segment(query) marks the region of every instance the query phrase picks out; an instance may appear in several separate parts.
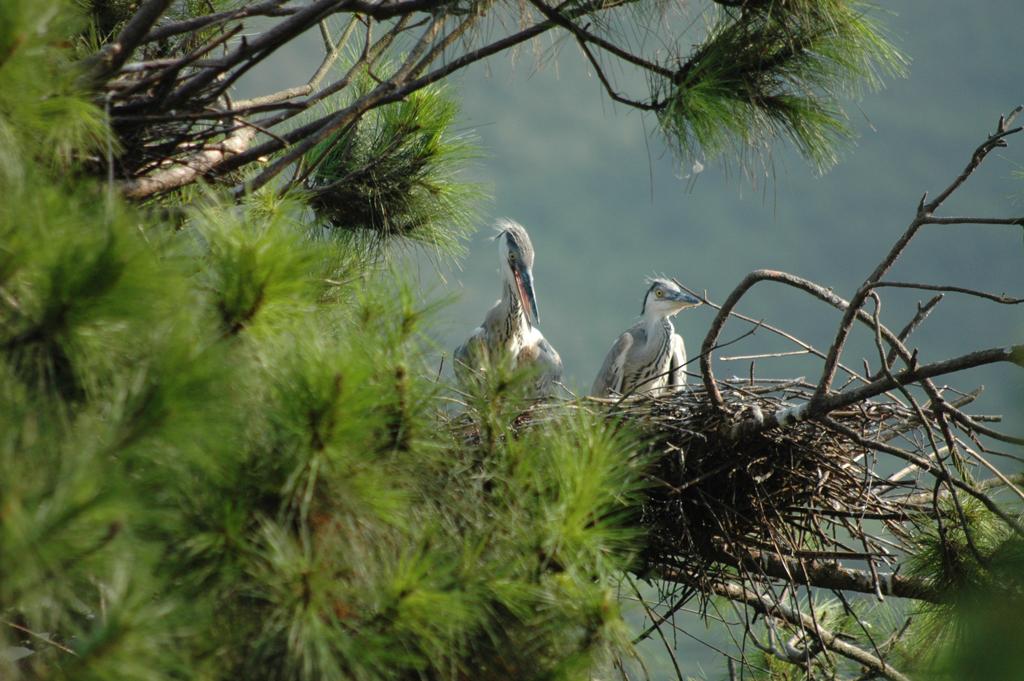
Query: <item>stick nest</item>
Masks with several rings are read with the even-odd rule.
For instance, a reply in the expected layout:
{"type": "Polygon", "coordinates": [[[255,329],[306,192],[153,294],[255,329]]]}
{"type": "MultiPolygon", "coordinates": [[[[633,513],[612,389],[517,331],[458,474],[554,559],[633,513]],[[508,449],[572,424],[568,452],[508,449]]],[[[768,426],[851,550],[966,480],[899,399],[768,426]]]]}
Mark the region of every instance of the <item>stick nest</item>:
{"type": "MultiPolygon", "coordinates": [[[[810,399],[814,386],[800,381],[758,381],[743,384],[718,382],[727,411],[712,410],[701,387],[614,403],[609,413],[632,424],[648,437],[649,446],[656,454],[651,472],[652,489],[642,511],[642,522],[650,531],[645,558],[648,566],[698,584],[714,577],[713,563],[740,565],[752,556],[769,555],[805,560],[850,558],[871,560],[892,555],[864,529],[865,519],[884,520],[897,538],[905,534],[905,510],[884,494],[915,483],[884,480],[873,474],[872,451],[819,421],[804,421],[736,438],[732,431],[736,421],[800,405],[810,399]]],[[[831,419],[875,441],[886,441],[921,426],[914,412],[898,401],[866,401],[849,410],[832,412],[831,419]]]]}

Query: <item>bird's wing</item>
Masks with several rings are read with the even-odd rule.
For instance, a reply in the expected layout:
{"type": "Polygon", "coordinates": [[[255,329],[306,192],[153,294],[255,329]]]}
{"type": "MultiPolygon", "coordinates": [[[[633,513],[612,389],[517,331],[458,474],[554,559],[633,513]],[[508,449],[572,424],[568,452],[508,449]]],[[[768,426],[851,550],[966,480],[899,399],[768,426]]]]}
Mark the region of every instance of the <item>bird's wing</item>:
{"type": "Polygon", "coordinates": [[[538,378],[538,395],[547,396],[553,392],[557,383],[561,381],[563,372],[563,366],[562,361],[558,353],[550,343],[537,330],[537,353],[536,362],[540,368],[540,374],[538,378]]]}
{"type": "Polygon", "coordinates": [[[687,380],[685,369],[687,358],[684,341],[680,335],[673,333],[671,340],[671,355],[668,380],[667,386],[682,386],[686,384],[687,380]]]}
{"type": "Polygon", "coordinates": [[[605,397],[613,393],[621,392],[623,369],[628,353],[634,342],[634,337],[629,330],[620,335],[607,354],[603,364],[596,377],[590,392],[591,396],[605,397]]]}
{"type": "Polygon", "coordinates": [[[456,376],[461,382],[473,373],[483,370],[485,344],[483,327],[477,327],[469,338],[455,349],[453,354],[454,364],[453,368],[456,376]]]}

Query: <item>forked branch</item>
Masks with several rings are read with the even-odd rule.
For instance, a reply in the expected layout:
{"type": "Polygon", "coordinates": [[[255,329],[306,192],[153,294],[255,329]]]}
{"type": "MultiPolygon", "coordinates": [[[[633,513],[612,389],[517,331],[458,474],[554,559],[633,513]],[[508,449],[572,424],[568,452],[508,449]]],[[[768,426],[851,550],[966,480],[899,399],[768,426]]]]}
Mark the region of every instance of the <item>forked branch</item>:
{"type": "MultiPolygon", "coordinates": [[[[897,336],[883,326],[879,331],[890,346],[887,362],[898,356],[909,363],[908,369],[894,375],[895,381],[877,375],[871,384],[836,395],[828,394],[843,348],[855,321],[872,326],[872,317],[862,309],[865,299],[877,288],[890,287],[956,292],[1007,304],[1019,304],[1023,299],[955,286],[881,281],[882,277],[888,272],[922,227],[937,220],[932,214],[977,168],[992,150],[1006,145],[1006,138],[1020,131],[1021,127],[1009,128],[1010,123],[1021,110],[1018,106],[1009,116],[1001,117],[996,130],[975,151],[963,172],[931,203],[920,203],[916,217],[848,302],[822,286],[788,273],[771,270],[758,270],[749,274],[731,292],[715,317],[703,342],[700,360],[704,386],[710,403],[715,409],[724,409],[724,404],[714,376],[710,350],[716,343],[728,318],[748,290],[761,281],[773,281],[804,291],[844,312],[825,360],[822,375],[812,398],[808,403],[740,425],[734,432],[738,436],[757,430],[817,417],[888,391],[893,388],[992,362],[1011,362],[1021,366],[1021,346],[995,348],[916,368],[916,359],[901,343],[927,315],[938,299],[920,309],[914,320],[897,336]]],[[[964,218],[956,219],[991,225],[992,220],[964,218]]]]}
{"type": "MultiPolygon", "coordinates": [[[[915,218],[886,255],[853,296],[838,328],[835,339],[831,347],[814,397],[815,401],[823,399],[830,389],[839,359],[852,328],[854,320],[874,286],[886,275],[924,225],[934,224],[934,213],[975,171],[994,149],[1007,146],[1006,138],[1021,131],[1022,127],[1010,128],[1010,124],[1022,109],[1019,105],[1009,115],[1000,117],[996,130],[976,150],[960,175],[930,203],[925,203],[924,197],[919,204],[915,218]]],[[[968,219],[975,224],[985,224],[985,218],[968,219]]]]}

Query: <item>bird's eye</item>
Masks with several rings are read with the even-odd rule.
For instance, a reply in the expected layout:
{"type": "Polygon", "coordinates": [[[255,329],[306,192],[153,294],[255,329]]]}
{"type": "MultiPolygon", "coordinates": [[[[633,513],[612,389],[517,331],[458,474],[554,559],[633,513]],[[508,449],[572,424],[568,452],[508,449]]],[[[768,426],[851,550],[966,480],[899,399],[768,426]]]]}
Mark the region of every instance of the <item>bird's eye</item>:
{"type": "Polygon", "coordinates": [[[662,290],[658,289],[655,294],[657,296],[655,297],[662,298],[664,294],[664,293],[662,290]]]}
{"type": "Polygon", "coordinates": [[[515,261],[516,259],[516,255],[514,252],[510,252],[512,253],[509,253],[509,260],[511,261],[515,261]]]}

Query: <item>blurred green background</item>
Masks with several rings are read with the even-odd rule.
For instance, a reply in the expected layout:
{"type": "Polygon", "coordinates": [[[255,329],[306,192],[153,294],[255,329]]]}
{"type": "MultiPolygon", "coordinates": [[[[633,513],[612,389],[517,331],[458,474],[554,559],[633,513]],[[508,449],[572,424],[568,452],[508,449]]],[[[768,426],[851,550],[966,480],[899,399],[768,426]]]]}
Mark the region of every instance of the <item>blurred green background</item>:
{"type": "MultiPolygon", "coordinates": [[[[879,6],[891,38],[911,61],[910,74],[847,108],[858,137],[835,168],[821,177],[788,148],[775,148],[769,167],[751,178],[735,166],[705,160],[703,173],[674,157],[658,135],[655,119],[608,101],[597,78],[572,41],[548,39],[468,68],[450,81],[462,103],[461,130],[477,135],[482,155],[465,176],[486,185],[494,199],[481,206],[480,229],[470,241],[468,255],[457,264],[420,253],[399,261],[419,278],[425,297],[451,297],[436,323],[439,360],[472,331],[498,295],[497,256],[490,226],[498,216],[514,218],[529,228],[537,253],[535,272],[543,333],[562,354],[568,386],[586,392],[611,342],[639,314],[645,276],[664,272],[720,302],[749,270],[767,267],[803,275],[848,298],[907,226],[924,191],[939,192],[958,174],[976,146],[994,127],[999,114],[1024,101],[1024,4],[1019,0],[896,0],[879,6]]],[[[1013,295],[1024,295],[1024,235],[1019,227],[928,227],[887,279],[959,285],[1013,295]]],[[[1024,341],[1024,310],[949,294],[913,340],[925,363],[976,349],[1024,341]]],[[[1008,216],[1024,214],[1024,140],[1017,138],[1008,150],[998,151],[944,209],[946,215],[1008,216]]],[[[787,329],[824,351],[831,342],[838,314],[794,290],[762,285],[750,293],[738,310],[787,329]]],[[[1024,372],[995,366],[959,375],[953,385],[964,390],[987,386],[974,411],[1006,414],[1009,432],[1024,433],[1024,372]]],[[[319,38],[291,45],[241,84],[241,97],[269,92],[307,78],[319,62],[319,38]]],[[[715,653],[681,636],[678,642],[685,674],[722,679],[725,663],[715,653]]],[[[884,292],[882,321],[899,329],[930,294],[891,290],[884,292]]],[[[677,316],[676,325],[694,356],[714,311],[701,308],[677,316]]],[[[798,357],[757,363],[759,375],[816,377],[817,364],[798,357]]],[[[716,356],[795,349],[761,331],[716,356]]],[[[872,338],[863,332],[849,346],[845,360],[859,369],[863,355],[877,368],[872,338]]],[[[719,375],[747,375],[748,362],[718,362],[719,375]]],[[[618,71],[620,89],[643,92],[639,75],[618,71]]],[[[723,339],[735,337],[748,327],[738,324],[728,326],[723,339]]],[[[652,641],[650,659],[669,664],[652,641]]],[[[689,632],[703,636],[702,625],[691,618],[689,632]]],[[[669,668],[654,665],[654,679],[669,668]]]]}

